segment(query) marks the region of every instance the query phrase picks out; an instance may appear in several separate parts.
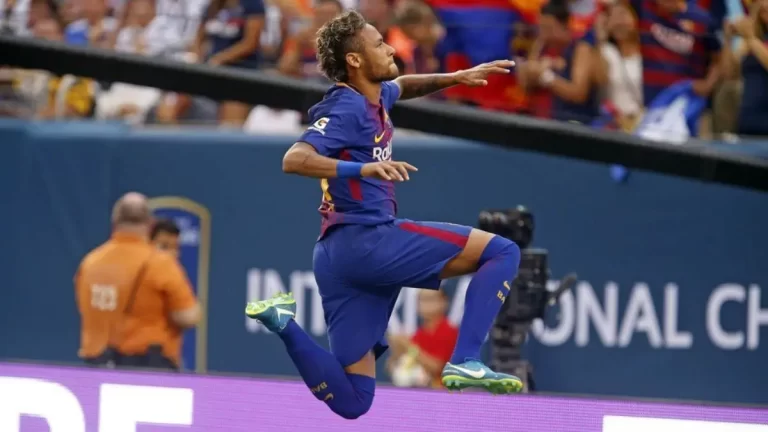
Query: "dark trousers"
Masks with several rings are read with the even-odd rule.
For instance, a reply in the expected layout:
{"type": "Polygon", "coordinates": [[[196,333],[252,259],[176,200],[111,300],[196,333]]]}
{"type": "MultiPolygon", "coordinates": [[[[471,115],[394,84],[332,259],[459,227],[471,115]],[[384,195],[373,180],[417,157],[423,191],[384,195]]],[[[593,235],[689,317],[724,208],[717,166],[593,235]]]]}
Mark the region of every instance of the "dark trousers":
{"type": "Polygon", "coordinates": [[[107,349],[104,353],[97,357],[83,359],[87,365],[97,367],[119,368],[152,369],[178,372],[179,368],[174,362],[164,356],[160,346],[154,345],[149,347],[146,353],[141,355],[125,355],[112,348],[107,349]]]}

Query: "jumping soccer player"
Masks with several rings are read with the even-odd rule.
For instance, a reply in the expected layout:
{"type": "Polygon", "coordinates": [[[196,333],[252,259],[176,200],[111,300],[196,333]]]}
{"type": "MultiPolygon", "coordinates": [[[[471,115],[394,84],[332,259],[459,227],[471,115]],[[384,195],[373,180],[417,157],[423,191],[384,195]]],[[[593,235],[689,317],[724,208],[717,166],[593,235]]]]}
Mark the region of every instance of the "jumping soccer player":
{"type": "Polygon", "coordinates": [[[414,99],[457,84],[485,85],[488,74],[507,73],[514,62],[503,60],[448,74],[398,76],[393,48],[383,42],[381,34],[358,13],[351,10],[333,19],[318,31],[318,60],[325,75],[336,83],[328,90],[323,100],[309,111],[313,123],[283,158],[283,171],[320,179],[323,196],[320,212],[322,216],[321,233],[313,253],[313,267],[327,323],[331,353],[319,346],[293,320],[297,306],[291,294],[280,294],[267,300],[247,304],[246,314],[280,336],[303,379],[317,399],[324,401],[337,415],[355,420],[370,409],[375,391],[375,361],[388,349],[384,333],[402,286],[439,289],[441,280],[476,272],[467,291],[465,309],[455,350],[440,379],[449,390],[480,386],[495,394],[521,391],[523,383],[515,376],[493,372],[479,360],[481,346],[510,288],[520,260],[520,248],[510,240],[469,227],[444,223],[418,222],[397,218],[393,183],[409,180],[409,171],[417,171],[410,163],[391,161],[393,126],[387,114],[398,99],[414,99]]]}

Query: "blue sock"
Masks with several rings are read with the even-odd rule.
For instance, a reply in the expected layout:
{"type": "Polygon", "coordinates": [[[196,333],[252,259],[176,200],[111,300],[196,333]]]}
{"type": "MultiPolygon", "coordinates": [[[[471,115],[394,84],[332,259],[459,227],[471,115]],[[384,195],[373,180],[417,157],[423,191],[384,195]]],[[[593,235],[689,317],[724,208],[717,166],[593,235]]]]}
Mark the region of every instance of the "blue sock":
{"type": "Polygon", "coordinates": [[[459,330],[458,339],[450,363],[459,364],[471,359],[478,360],[480,356],[480,349],[509,291],[506,286],[510,286],[516,275],[520,259],[520,249],[514,242],[496,235],[488,244],[483,252],[479,261],[479,267],[467,288],[463,318],[459,330]]]}
{"type": "Polygon", "coordinates": [[[346,419],[355,419],[366,413],[371,407],[375,390],[375,379],[367,376],[347,373],[335,356],[318,345],[295,321],[291,320],[285,328],[278,334],[285,344],[287,350],[305,383],[316,398],[326,403],[332,411],[346,419]]]}

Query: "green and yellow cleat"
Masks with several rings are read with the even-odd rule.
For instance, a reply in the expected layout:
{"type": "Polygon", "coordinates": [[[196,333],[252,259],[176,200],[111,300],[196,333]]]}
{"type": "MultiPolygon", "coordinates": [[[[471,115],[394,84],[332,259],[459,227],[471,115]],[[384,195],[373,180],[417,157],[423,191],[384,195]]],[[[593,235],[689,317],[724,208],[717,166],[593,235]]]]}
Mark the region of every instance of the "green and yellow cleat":
{"type": "Polygon", "coordinates": [[[246,307],[245,312],[248,317],[259,321],[269,330],[276,333],[282,331],[295,316],[296,312],[296,302],[292,293],[279,293],[269,299],[255,302],[249,302],[246,307]]]}
{"type": "Polygon", "coordinates": [[[472,360],[456,365],[447,363],[442,372],[441,379],[444,386],[449,390],[456,390],[460,391],[466,388],[482,388],[493,394],[509,394],[522,392],[523,386],[523,382],[517,377],[512,375],[494,372],[489,368],[479,361],[472,360]]]}

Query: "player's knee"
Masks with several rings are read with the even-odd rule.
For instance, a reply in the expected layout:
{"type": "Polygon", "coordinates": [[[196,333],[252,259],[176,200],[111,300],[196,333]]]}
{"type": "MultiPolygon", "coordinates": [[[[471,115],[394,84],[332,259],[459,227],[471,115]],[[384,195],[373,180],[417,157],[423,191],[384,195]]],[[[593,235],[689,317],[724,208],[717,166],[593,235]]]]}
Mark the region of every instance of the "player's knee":
{"type": "Polygon", "coordinates": [[[516,268],[519,265],[521,253],[519,246],[513,241],[501,236],[497,235],[490,240],[482,254],[480,265],[492,259],[507,261],[516,268]]]}
{"type": "Polygon", "coordinates": [[[369,398],[359,394],[358,397],[351,401],[347,401],[347,403],[332,404],[328,404],[332,411],[343,418],[350,420],[356,419],[362,416],[368,412],[372,405],[373,397],[369,398]]]}

